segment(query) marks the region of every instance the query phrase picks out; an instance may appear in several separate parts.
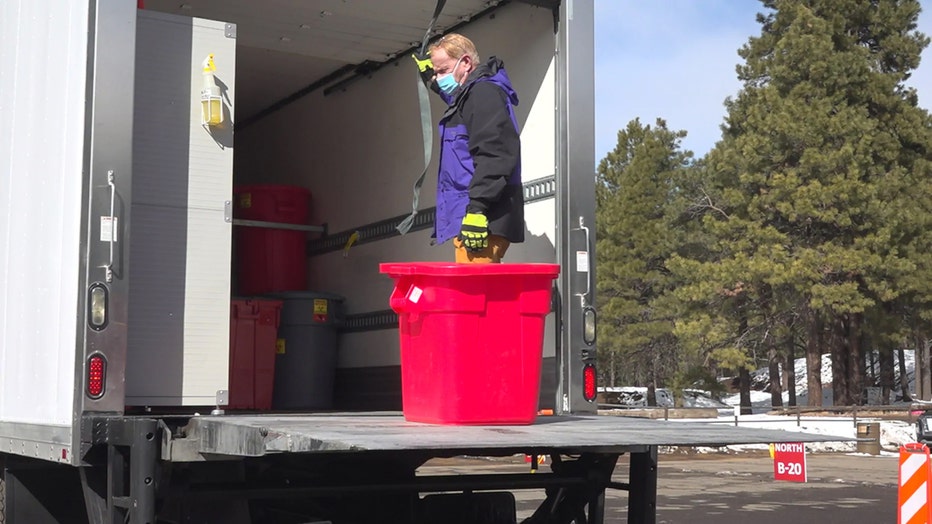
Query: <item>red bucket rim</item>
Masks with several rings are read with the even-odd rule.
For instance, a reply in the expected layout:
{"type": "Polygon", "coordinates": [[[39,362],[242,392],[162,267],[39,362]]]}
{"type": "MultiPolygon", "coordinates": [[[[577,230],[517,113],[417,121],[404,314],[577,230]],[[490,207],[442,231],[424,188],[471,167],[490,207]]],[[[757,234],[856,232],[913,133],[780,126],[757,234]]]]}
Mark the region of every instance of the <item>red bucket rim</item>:
{"type": "Polygon", "coordinates": [[[285,191],[310,195],[311,193],[309,189],[297,185],[279,184],[254,184],[248,185],[234,186],[233,190],[234,194],[249,192],[274,191],[278,192],[285,191]]]}

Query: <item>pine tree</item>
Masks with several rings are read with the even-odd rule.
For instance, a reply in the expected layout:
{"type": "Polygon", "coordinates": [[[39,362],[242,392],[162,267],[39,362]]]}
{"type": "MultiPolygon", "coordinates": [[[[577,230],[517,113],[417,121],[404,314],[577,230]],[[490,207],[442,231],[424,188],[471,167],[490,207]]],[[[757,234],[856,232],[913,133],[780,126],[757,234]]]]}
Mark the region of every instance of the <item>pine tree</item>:
{"type": "Polygon", "coordinates": [[[681,305],[676,325],[676,333],[686,348],[705,357],[706,362],[737,373],[741,394],[741,406],[746,413],[751,409],[748,368],[781,353],[791,332],[795,304],[785,292],[786,285],[776,275],[780,274],[779,266],[787,258],[780,248],[782,237],[772,228],[765,227],[743,212],[741,195],[732,190],[739,183],[728,168],[729,147],[721,142],[704,160],[700,178],[689,188],[693,198],[686,211],[701,225],[701,240],[691,249],[682,249],[670,259],[669,266],[680,282],[675,294],[681,305]]]}
{"type": "Polygon", "coordinates": [[[686,133],[670,131],[664,121],[658,119],[653,127],[641,124],[637,118],[618,134],[618,144],[598,166],[597,201],[598,296],[600,315],[600,354],[602,370],[610,370],[614,383],[622,382],[655,387],[678,370],[672,313],[664,301],[673,283],[665,262],[679,242],[678,232],[671,222],[671,204],[678,189],[677,178],[689,165],[691,153],[680,151],[680,142],[686,133]]]}
{"type": "MultiPolygon", "coordinates": [[[[915,31],[920,6],[916,0],[761,0],[770,13],[758,17],[763,30],[738,52],[746,62],[737,69],[743,87],[735,99],[726,101],[727,114],[722,140],[709,155],[708,209],[703,222],[722,244],[714,261],[686,261],[681,266],[692,274],[715,279],[708,296],[733,293],[739,300],[730,313],[744,319],[748,327],[767,330],[781,323],[788,309],[803,303],[809,324],[808,357],[814,367],[827,345],[834,357],[836,404],[860,402],[859,341],[864,330],[865,313],[902,301],[901,310],[919,313],[916,304],[930,298],[929,232],[932,138],[929,115],[918,107],[916,93],[903,86],[929,39],[915,31]]],[[[817,370],[810,368],[809,403],[821,404],[821,390],[817,370]]],[[[756,336],[744,340],[745,351],[768,341],[756,336]]]]}

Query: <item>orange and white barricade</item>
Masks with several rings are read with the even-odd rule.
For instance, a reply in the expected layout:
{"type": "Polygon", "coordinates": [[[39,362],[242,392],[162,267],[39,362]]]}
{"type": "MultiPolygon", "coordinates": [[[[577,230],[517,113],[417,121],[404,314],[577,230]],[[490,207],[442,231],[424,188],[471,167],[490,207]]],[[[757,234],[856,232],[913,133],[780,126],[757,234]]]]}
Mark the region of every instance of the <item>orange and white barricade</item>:
{"type": "Polygon", "coordinates": [[[932,462],[930,462],[930,450],[925,444],[917,443],[909,443],[900,447],[899,468],[898,511],[898,524],[932,524],[932,481],[932,462]]]}

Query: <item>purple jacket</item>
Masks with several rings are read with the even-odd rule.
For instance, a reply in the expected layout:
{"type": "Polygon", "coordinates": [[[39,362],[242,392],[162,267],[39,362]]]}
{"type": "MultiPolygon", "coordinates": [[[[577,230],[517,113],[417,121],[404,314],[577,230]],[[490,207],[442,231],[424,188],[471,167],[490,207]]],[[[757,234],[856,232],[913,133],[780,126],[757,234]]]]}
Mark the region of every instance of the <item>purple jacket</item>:
{"type": "Polygon", "coordinates": [[[439,94],[450,105],[439,122],[441,148],[437,192],[437,204],[434,236],[437,243],[443,243],[459,234],[463,217],[468,212],[482,212],[488,217],[490,233],[505,237],[511,242],[523,242],[525,230],[523,192],[520,170],[520,141],[517,121],[513,109],[519,102],[502,62],[493,56],[469,75],[463,85],[450,96],[439,94]]]}

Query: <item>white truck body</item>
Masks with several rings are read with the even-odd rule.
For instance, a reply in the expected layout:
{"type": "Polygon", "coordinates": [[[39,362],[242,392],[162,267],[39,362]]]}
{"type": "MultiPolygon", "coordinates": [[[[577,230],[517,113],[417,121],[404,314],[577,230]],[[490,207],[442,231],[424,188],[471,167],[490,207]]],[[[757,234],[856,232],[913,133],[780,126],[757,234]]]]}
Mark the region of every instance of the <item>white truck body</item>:
{"type": "Polygon", "coordinates": [[[3,181],[0,185],[0,290],[0,436],[0,451],[28,453],[44,457],[70,458],[76,399],[80,392],[77,367],[82,322],[75,317],[81,293],[80,285],[86,180],[81,173],[86,160],[87,120],[86,100],[88,37],[88,1],[58,2],[53,14],[45,2],[13,1],[0,4],[0,98],[0,167],[3,181]]]}

